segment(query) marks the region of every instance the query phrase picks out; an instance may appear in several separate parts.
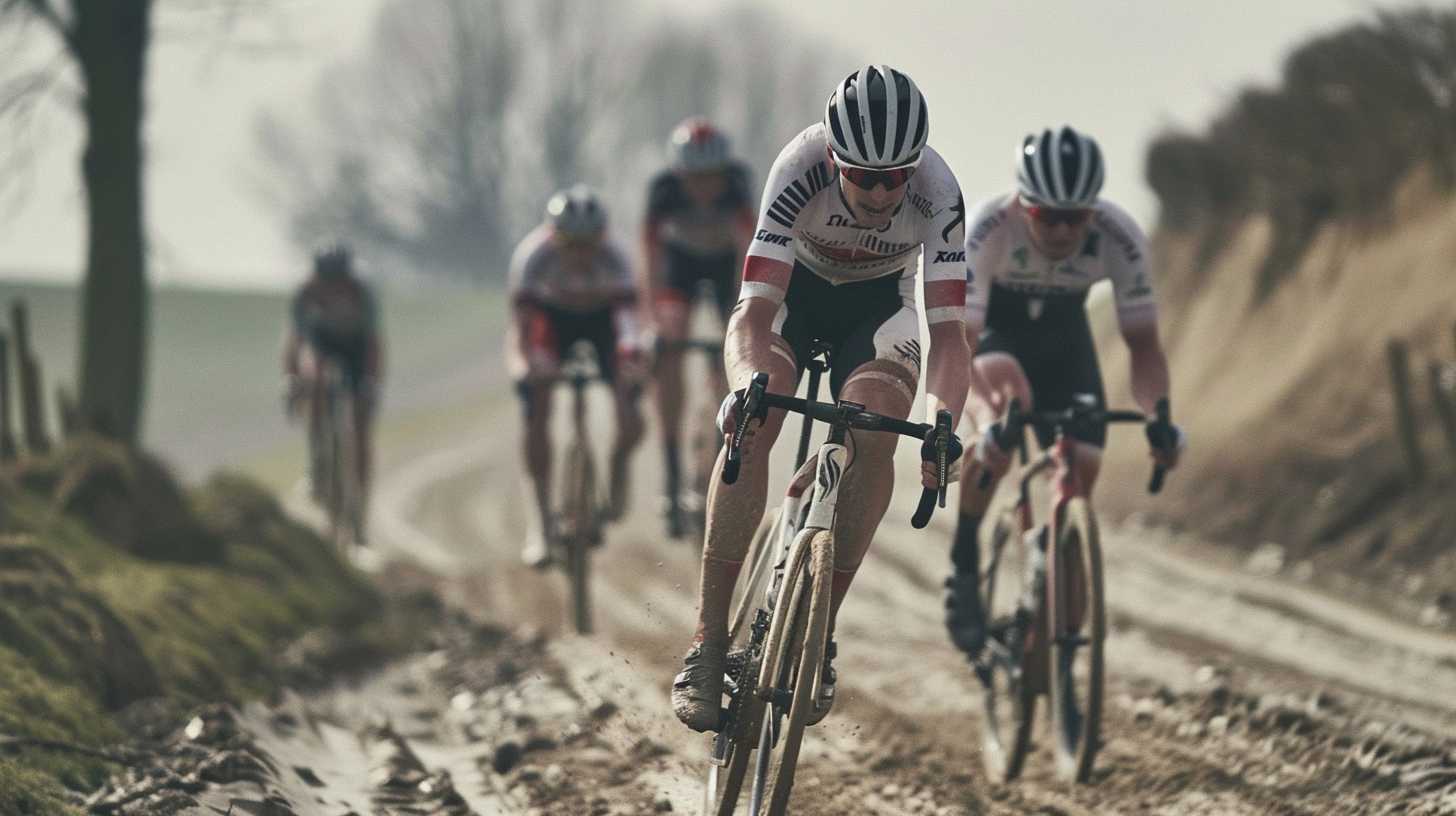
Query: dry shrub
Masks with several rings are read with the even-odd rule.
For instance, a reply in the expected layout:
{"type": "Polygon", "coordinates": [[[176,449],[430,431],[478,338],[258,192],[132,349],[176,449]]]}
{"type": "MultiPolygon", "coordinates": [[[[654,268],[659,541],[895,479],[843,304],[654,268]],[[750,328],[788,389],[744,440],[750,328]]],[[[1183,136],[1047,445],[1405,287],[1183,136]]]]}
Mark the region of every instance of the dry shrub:
{"type": "MultiPolygon", "coordinates": [[[[1333,220],[1370,221],[1386,217],[1400,182],[1418,167],[1429,166],[1448,190],[1456,179],[1456,10],[1423,8],[1376,14],[1373,19],[1306,42],[1287,56],[1277,89],[1246,89],[1201,135],[1167,132],[1153,142],[1146,159],[1146,177],[1161,202],[1163,227],[1177,231],[1210,230],[1224,234],[1250,214],[1265,214],[1273,221],[1276,236],[1258,273],[1257,298],[1267,297],[1292,270],[1321,226],[1333,220]]],[[[1221,245],[1222,234],[1207,243],[1221,245]]]]}

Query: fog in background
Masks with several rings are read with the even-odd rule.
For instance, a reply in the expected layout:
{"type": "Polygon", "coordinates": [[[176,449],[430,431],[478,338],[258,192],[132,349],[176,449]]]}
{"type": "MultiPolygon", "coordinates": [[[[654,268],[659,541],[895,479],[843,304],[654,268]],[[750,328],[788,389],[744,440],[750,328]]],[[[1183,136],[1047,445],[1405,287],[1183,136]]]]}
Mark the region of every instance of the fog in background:
{"type": "MultiPolygon", "coordinates": [[[[1097,135],[1111,165],[1106,192],[1148,223],[1156,216],[1153,197],[1143,179],[1143,153],[1150,139],[1167,127],[1197,128],[1243,84],[1273,81],[1285,50],[1301,39],[1368,14],[1370,4],[1336,0],[1291,0],[1279,3],[1170,4],[1149,2],[1012,4],[853,0],[773,4],[759,0],[704,0],[685,10],[667,1],[525,3],[541,26],[541,6],[556,6],[565,17],[538,37],[513,42],[524,85],[514,131],[505,135],[517,181],[491,215],[503,240],[512,242],[567,164],[546,158],[549,108],[563,103],[600,104],[543,81],[553,46],[568,61],[596,52],[603,67],[573,69],[621,92],[629,110],[598,109],[588,149],[570,153],[585,178],[607,187],[623,233],[635,225],[643,187],[672,120],[702,111],[724,114],[748,160],[762,172],[786,134],[816,119],[828,87],[799,90],[796,81],[843,75],[862,59],[888,62],[910,73],[927,93],[931,108],[931,142],[946,156],[971,200],[1008,187],[1012,148],[1026,130],[1068,121],[1097,135]],[[671,111],[643,92],[651,79],[677,88],[693,87],[679,65],[703,64],[703,41],[742,73],[717,79],[733,91],[691,110],[671,111]],[[644,59],[639,46],[673,27],[688,33],[686,48],[651,74],[620,73],[621,66],[644,59]],[[787,90],[761,87],[766,45],[785,69],[771,73],[787,90]],[[766,98],[781,98],[773,116],[749,116],[745,100],[766,98]],[[645,110],[663,131],[636,143],[628,136],[646,123],[645,110]],[[769,20],[759,37],[743,33],[743,20],[769,20]]],[[[326,123],[382,112],[358,105],[401,77],[374,58],[384,28],[377,19],[387,0],[282,0],[269,4],[236,4],[237,18],[226,25],[189,18],[179,0],[160,0],[157,37],[149,70],[148,185],[152,275],[154,282],[271,287],[290,284],[302,274],[301,225],[287,211],[311,185],[307,175],[331,172],[306,149],[330,136],[326,123]],[[263,116],[304,161],[288,174],[258,124],[263,116]]],[[[80,132],[63,85],[23,134],[0,133],[0,140],[30,139],[34,147],[28,167],[4,167],[12,191],[0,201],[0,276],[75,279],[83,249],[80,183],[77,171],[80,132]]],[[[410,207],[429,199],[428,181],[401,158],[389,177],[409,194],[387,200],[396,223],[411,224],[410,207]]],[[[54,47],[38,29],[25,39],[0,41],[0,52],[18,54],[0,74],[50,61],[54,47]]],[[[415,2],[412,24],[425,23],[453,4],[415,2]]],[[[498,4],[484,1],[463,4],[480,13],[498,4]]],[[[502,0],[515,20],[524,4],[502,0]]],[[[409,58],[412,69],[423,74],[428,66],[409,58]]],[[[390,135],[370,130],[369,142],[390,135]]]]}

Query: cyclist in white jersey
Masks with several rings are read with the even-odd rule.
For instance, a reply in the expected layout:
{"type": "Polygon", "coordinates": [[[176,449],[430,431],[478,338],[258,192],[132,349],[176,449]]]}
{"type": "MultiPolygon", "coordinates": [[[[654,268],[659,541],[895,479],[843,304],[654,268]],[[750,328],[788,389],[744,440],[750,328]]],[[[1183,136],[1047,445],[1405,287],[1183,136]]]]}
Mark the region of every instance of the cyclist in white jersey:
{"type": "MultiPolygon", "coordinates": [[[[917,301],[917,268],[923,269],[929,344],[925,354],[929,417],[945,407],[958,416],[965,400],[970,363],[963,328],[966,271],[963,246],[964,207],[957,181],[940,156],[926,145],[928,128],[926,102],[909,77],[884,65],[869,65],[848,76],[827,100],[824,119],[796,136],[778,156],[767,179],[753,241],[745,261],[741,294],[729,321],[725,355],[731,385],[743,389],[754,371],[768,371],[770,392],[792,393],[815,340],[832,345],[831,394],[892,416],[908,417],[922,364],[917,301]]],[[[785,418],[775,410],[744,447],[742,474],[733,486],[713,482],[703,557],[697,631],[672,690],[674,709],[685,724],[699,731],[717,728],[720,712],[729,602],[748,546],[765,508],[769,452],[785,418]]],[[[854,466],[843,483],[838,512],[831,623],[889,502],[893,486],[892,456],[897,436],[865,433],[851,439],[854,466]]],[[[828,712],[835,684],[833,641],[826,653],[824,691],[811,718],[816,721],[828,712]]],[[[732,424],[738,408],[736,392],[724,401],[720,426],[732,424]]],[[[922,484],[937,486],[932,467],[922,468],[922,484]]]]}
{"type": "MultiPolygon", "coordinates": [[[[1010,462],[988,433],[1013,397],[1026,409],[1051,410],[1070,407],[1077,395],[1087,395],[1105,408],[1102,379],[1084,305],[1090,286],[1103,279],[1110,280],[1121,332],[1131,354],[1133,396],[1149,415],[1169,391],[1168,366],[1159,338],[1147,238],[1131,217],[1117,205],[1098,197],[1105,172],[1100,150],[1091,138],[1065,127],[1026,136],[1017,152],[1018,189],[980,204],[965,238],[969,271],[965,322],[975,361],[968,411],[984,434],[973,457],[965,457],[958,521],[952,551],[953,572],[946,584],[946,623],[953,643],[974,657],[984,643],[984,618],[978,591],[979,551],[977,529],[996,485],[979,490],[980,470],[985,465],[998,479],[1010,462]]],[[[1083,485],[1094,485],[1106,437],[1105,427],[1071,429],[1068,435],[1080,446],[1076,458],[1083,485]]],[[[1148,439],[1172,440],[1153,454],[1164,467],[1174,468],[1184,443],[1180,429],[1152,422],[1148,439]]],[[[1052,443],[1038,428],[1040,444],[1052,443]]]]}
{"type": "Polygon", "coordinates": [[[618,518],[626,509],[628,461],[642,439],[644,424],[637,402],[645,366],[635,283],[625,253],[605,235],[606,214],[595,192],[581,185],[554,194],[548,203],[545,220],[522,240],[512,256],[508,286],[513,313],[506,344],[508,369],[522,402],[525,424],[522,454],[534,488],[536,511],[521,554],[528,566],[544,566],[549,558],[548,540],[554,533],[551,494],[552,445],[550,423],[554,377],[563,354],[579,340],[593,346],[601,374],[614,385],[617,429],[610,460],[608,518],[618,518]]]}

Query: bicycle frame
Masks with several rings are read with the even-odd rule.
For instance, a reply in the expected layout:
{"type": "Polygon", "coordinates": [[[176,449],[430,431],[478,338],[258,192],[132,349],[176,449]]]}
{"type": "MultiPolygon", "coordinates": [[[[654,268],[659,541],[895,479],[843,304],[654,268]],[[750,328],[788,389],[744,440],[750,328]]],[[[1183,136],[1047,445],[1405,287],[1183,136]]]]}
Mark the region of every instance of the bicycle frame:
{"type": "MultiPolygon", "coordinates": [[[[787,610],[793,608],[794,604],[777,604],[777,591],[782,577],[795,571],[808,556],[809,543],[816,531],[833,529],[839,488],[847,468],[848,451],[844,441],[844,429],[835,429],[815,455],[817,476],[803,526],[795,531],[791,544],[785,552],[777,554],[774,574],[766,601],[766,607],[772,614],[768,642],[775,647],[784,646],[782,634],[788,618],[787,610]]],[[[782,669],[782,648],[774,648],[764,654],[755,691],[760,698],[772,702],[774,684],[782,669]]],[[[782,547],[787,538],[780,538],[777,543],[782,547]]]]}
{"type": "MultiPolygon", "coordinates": [[[[1053,445],[1039,454],[1032,462],[1024,467],[1019,483],[1019,494],[1017,508],[1023,530],[1036,529],[1030,496],[1031,483],[1049,469],[1053,471],[1051,481],[1054,491],[1046,524],[1046,534],[1041,543],[1045,558],[1045,575],[1040,589],[1048,590],[1064,586],[1058,577],[1066,566],[1061,563],[1063,553],[1058,545],[1066,515],[1066,508],[1073,498],[1086,498],[1088,493],[1077,468],[1077,443],[1059,429],[1053,445]]],[[[1037,633],[1045,632],[1046,636],[1037,638],[1036,647],[1043,652],[1053,643],[1072,635],[1081,624],[1080,615],[1074,620],[1069,620],[1069,631],[1049,632],[1043,626],[1049,624],[1046,613],[1047,598],[1044,594],[1036,597],[1033,612],[1040,623],[1034,628],[1037,633]]],[[[1023,550],[1023,559],[1030,555],[1023,550]]]]}

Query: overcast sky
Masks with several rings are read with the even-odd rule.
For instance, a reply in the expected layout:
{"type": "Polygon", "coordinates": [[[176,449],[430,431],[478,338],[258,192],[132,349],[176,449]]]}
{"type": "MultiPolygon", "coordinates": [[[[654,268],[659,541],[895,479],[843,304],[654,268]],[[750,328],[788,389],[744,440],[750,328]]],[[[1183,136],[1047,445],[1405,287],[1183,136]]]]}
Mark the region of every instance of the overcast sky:
{"type": "MultiPolygon", "coordinates": [[[[1027,130],[1068,122],[1095,135],[1110,164],[1105,192],[1150,226],[1157,205],[1142,179],[1142,157],[1149,139],[1166,126],[1200,128],[1244,83],[1273,83],[1283,54],[1295,43],[1370,14],[1376,4],[1354,0],[1221,0],[1217,3],[1125,0],[1023,2],[932,0],[742,0],[781,14],[783,27],[802,33],[805,49],[826,37],[852,53],[888,63],[914,76],[930,103],[931,143],[948,159],[968,199],[978,199],[1010,187],[1013,149],[1027,130]]],[[[276,0],[276,12],[223,34],[219,25],[163,14],[149,77],[148,194],[153,276],[156,281],[276,287],[299,279],[302,261],[283,235],[283,222],[259,197],[253,121],[261,106],[300,110],[309,102],[319,71],[365,50],[378,0],[276,0]]],[[[74,116],[57,104],[36,133],[41,147],[21,204],[0,211],[0,277],[75,278],[83,258],[81,186],[77,170],[80,135],[74,116]]],[[[730,0],[639,0],[664,12],[686,16],[708,26],[730,0]]],[[[616,5],[615,0],[579,0],[585,13],[616,5]]],[[[32,48],[22,58],[43,60],[48,52],[32,48]]],[[[805,110],[804,123],[818,120],[820,110],[805,110]]],[[[183,0],[157,0],[163,10],[183,0]]]]}

